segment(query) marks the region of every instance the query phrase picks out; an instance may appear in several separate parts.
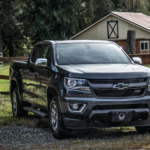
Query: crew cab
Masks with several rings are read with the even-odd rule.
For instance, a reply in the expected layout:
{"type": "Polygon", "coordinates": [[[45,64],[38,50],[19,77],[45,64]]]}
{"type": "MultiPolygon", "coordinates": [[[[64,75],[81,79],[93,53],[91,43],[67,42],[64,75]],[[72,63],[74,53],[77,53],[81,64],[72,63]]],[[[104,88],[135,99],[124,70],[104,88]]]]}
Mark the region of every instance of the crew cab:
{"type": "Polygon", "coordinates": [[[57,138],[62,138],[71,132],[72,129],[87,129],[107,127],[118,127],[131,126],[136,127],[138,132],[150,132],[150,69],[141,65],[138,65],[134,63],[120,46],[113,42],[108,41],[90,40],[74,40],[54,41],[48,40],[36,43],[33,50],[30,55],[28,61],[12,61],[10,68],[10,77],[11,81],[10,88],[12,107],[14,117],[21,117],[25,116],[30,112],[43,117],[49,117],[50,127],[54,137],[57,138]]]}

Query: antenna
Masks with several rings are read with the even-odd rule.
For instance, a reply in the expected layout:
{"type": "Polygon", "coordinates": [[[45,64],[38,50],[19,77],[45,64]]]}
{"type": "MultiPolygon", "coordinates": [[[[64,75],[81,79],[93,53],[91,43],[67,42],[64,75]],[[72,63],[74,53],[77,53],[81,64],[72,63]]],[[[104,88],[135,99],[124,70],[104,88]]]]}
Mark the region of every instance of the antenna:
{"type": "Polygon", "coordinates": [[[67,41],[66,36],[64,31],[64,35],[65,41],[66,39],[67,41]]]}

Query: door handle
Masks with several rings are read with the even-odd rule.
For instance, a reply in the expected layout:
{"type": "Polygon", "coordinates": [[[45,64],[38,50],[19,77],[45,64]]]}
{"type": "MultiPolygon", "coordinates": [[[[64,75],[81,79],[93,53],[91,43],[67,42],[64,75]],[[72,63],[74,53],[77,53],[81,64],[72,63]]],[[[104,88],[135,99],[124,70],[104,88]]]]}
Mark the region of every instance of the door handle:
{"type": "Polygon", "coordinates": [[[34,72],[34,73],[37,77],[39,74],[40,73],[34,72]]]}
{"type": "Polygon", "coordinates": [[[27,69],[24,71],[29,72],[29,70],[27,69]]]}

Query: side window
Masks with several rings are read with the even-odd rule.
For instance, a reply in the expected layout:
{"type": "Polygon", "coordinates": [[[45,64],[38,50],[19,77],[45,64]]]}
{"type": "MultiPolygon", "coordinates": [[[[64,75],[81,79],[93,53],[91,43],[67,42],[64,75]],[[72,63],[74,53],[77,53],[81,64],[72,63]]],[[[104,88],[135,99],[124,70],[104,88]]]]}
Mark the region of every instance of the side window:
{"type": "Polygon", "coordinates": [[[38,59],[40,54],[41,48],[42,45],[37,45],[34,49],[31,60],[32,60],[32,61],[34,64],[37,59],[37,57],[38,59]]]}
{"type": "Polygon", "coordinates": [[[149,50],[149,41],[141,41],[140,44],[140,50],[142,51],[146,50],[149,50]]]}
{"type": "Polygon", "coordinates": [[[51,59],[51,55],[50,46],[46,45],[45,46],[45,47],[41,56],[41,58],[46,58],[48,63],[48,66],[50,66],[51,59]]]}

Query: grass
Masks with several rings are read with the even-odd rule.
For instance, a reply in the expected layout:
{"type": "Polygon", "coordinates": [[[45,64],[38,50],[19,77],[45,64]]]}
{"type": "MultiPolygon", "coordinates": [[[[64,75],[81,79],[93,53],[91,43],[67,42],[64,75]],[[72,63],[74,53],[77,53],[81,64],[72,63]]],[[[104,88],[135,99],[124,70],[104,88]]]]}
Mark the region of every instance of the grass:
{"type": "Polygon", "coordinates": [[[43,118],[42,119],[38,116],[36,116],[31,113],[29,113],[27,118],[14,118],[12,112],[12,107],[10,99],[10,96],[0,95],[0,126],[9,126],[7,125],[13,126],[17,126],[34,127],[49,127],[48,120],[43,118]]]}
{"type": "Polygon", "coordinates": [[[0,91],[3,92],[8,92],[9,90],[10,85],[10,81],[8,80],[4,80],[0,79],[0,91]]]}
{"type": "MultiPolygon", "coordinates": [[[[10,82],[11,81],[7,80],[0,79],[0,91],[4,92],[8,92],[9,90],[10,82]]],[[[0,75],[9,75],[9,69],[10,63],[4,63],[4,68],[2,69],[0,69],[0,75]]]]}
{"type": "Polygon", "coordinates": [[[0,69],[0,75],[9,75],[9,69],[10,63],[4,63],[4,68],[2,69],[0,69]]]}
{"type": "Polygon", "coordinates": [[[0,118],[3,117],[11,117],[12,115],[12,111],[11,107],[10,96],[0,95],[0,118]]]}
{"type": "Polygon", "coordinates": [[[150,68],[150,65],[143,65],[146,67],[150,68]]]}
{"type": "MultiPolygon", "coordinates": [[[[73,140],[65,142],[61,142],[53,144],[47,146],[46,149],[53,149],[58,150],[56,149],[61,149],[70,150],[68,149],[76,150],[80,149],[80,150],[84,149],[83,150],[87,149],[88,150],[104,150],[108,149],[113,150],[119,150],[123,149],[127,150],[132,149],[139,149],[145,147],[149,147],[144,145],[150,145],[149,137],[150,139],[150,135],[137,135],[133,133],[126,133],[128,134],[123,134],[121,138],[119,139],[113,139],[113,136],[112,139],[107,139],[106,135],[105,137],[104,135],[103,138],[100,137],[96,139],[87,140],[89,139],[75,140],[73,140]]],[[[101,131],[104,132],[106,131],[101,131]]],[[[117,131],[116,132],[117,134],[117,131]]]]}

